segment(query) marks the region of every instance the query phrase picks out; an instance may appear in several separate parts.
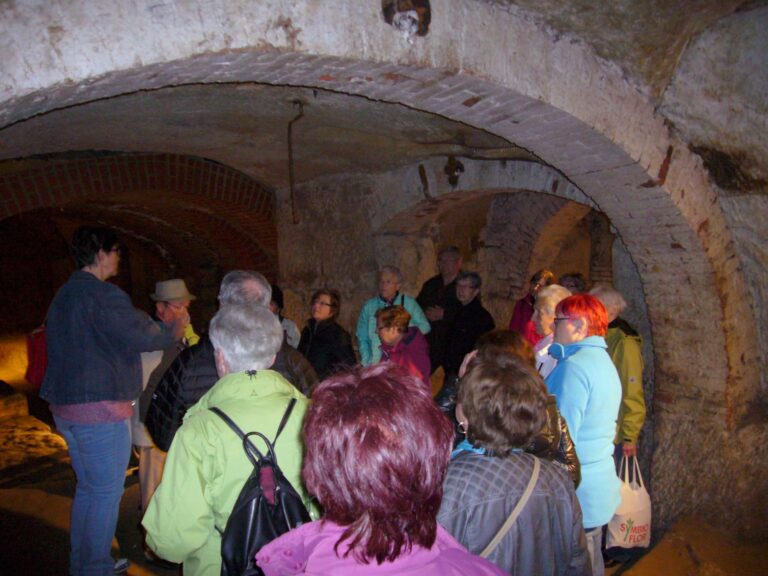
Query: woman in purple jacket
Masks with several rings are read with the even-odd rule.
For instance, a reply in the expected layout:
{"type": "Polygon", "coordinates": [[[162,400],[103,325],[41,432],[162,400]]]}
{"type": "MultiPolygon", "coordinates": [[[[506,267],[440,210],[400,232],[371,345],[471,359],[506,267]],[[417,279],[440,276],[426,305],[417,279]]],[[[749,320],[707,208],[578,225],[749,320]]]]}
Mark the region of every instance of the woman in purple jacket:
{"type": "Polygon", "coordinates": [[[381,362],[390,362],[405,368],[407,372],[415,376],[423,381],[427,389],[431,391],[431,384],[430,380],[431,368],[428,342],[417,327],[409,325],[412,315],[402,306],[390,306],[376,311],[377,331],[381,342],[381,362]]]}
{"type": "Polygon", "coordinates": [[[471,555],[435,522],[443,491],[442,487],[452,442],[452,426],[442,414],[421,382],[391,365],[376,365],[333,376],[317,385],[304,425],[306,452],[303,473],[305,485],[325,509],[325,519],[305,524],[268,544],[257,555],[257,563],[267,576],[303,574],[346,576],[364,575],[473,576],[502,575],[503,571],[487,561],[471,555]]]}

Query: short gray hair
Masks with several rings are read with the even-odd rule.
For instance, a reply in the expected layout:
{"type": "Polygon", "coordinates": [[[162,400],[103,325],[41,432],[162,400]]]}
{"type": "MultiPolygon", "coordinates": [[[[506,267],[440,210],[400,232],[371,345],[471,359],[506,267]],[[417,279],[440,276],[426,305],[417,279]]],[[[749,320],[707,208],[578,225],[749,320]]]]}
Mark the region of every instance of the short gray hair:
{"type": "Polygon", "coordinates": [[[536,296],[536,303],[541,303],[542,306],[550,306],[553,310],[559,302],[572,295],[572,293],[566,288],[558,284],[551,284],[540,289],[536,296]]]}
{"type": "Polygon", "coordinates": [[[215,350],[221,351],[231,372],[239,372],[249,370],[259,370],[269,368],[283,341],[283,330],[277,317],[268,308],[252,304],[229,304],[221,307],[210,323],[209,336],[215,350]]]}
{"type": "Polygon", "coordinates": [[[272,291],[271,286],[265,277],[261,274],[257,272],[249,270],[234,270],[226,274],[222,280],[218,297],[220,305],[241,304],[256,304],[261,306],[268,307],[272,297],[272,291]]]}
{"type": "Polygon", "coordinates": [[[403,280],[403,276],[399,268],[395,266],[391,265],[385,265],[380,268],[378,274],[380,275],[383,273],[389,273],[394,274],[397,278],[398,283],[402,284],[403,280]]]}
{"type": "Polygon", "coordinates": [[[617,317],[621,312],[627,308],[628,304],[622,294],[610,286],[604,285],[597,285],[590,290],[589,294],[600,300],[606,308],[609,316],[617,317]]]}

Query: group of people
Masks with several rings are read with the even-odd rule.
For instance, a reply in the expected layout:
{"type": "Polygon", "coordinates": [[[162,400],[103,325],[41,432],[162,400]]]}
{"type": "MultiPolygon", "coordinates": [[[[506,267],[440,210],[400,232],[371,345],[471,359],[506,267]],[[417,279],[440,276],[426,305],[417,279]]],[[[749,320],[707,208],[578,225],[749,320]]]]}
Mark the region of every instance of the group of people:
{"type": "Polygon", "coordinates": [[[259,272],[238,270],[224,275],[219,292],[219,310],[204,336],[191,329],[188,307],[194,298],[181,278],[156,283],[154,319],[133,307],[124,291],[105,281],[117,273],[121,246],[111,230],[83,227],[74,234],[73,249],[78,268],[52,301],[47,320],[49,361],[41,396],[50,403],[57,427],[66,440],[78,482],[72,511],[70,573],[107,575],[124,568],[109,555],[132,441],[141,447],[140,479],[147,554],[157,561],[183,564],[184,574],[212,575],[221,573],[221,533],[252,466],[239,439],[211,407],[226,413],[243,431],[258,431],[274,442],[280,468],[301,497],[313,519],[264,546],[253,561],[264,574],[603,574],[600,537],[618,504],[619,486],[612,454],[634,454],[644,415],[639,337],[617,316],[625,302],[614,290],[573,295],[547,275],[535,275],[527,308],[512,318],[525,326],[519,332],[495,331],[493,319],[480,302],[480,276],[461,270],[461,256],[454,246],[439,252],[438,275],[427,281],[416,299],[401,293],[402,274],[391,265],[380,269],[378,295],[364,304],[357,323],[358,363],[349,333],[336,322],[341,302],[336,290],[320,289],[311,298],[311,317],[300,334],[282,314],[282,296],[259,272]],[[429,374],[442,365],[448,386],[453,386],[451,422],[432,397],[429,374]],[[280,432],[277,427],[290,402],[294,407],[280,432]],[[632,356],[625,375],[613,365],[632,356]]]}
{"type": "MultiPolygon", "coordinates": [[[[472,350],[478,338],[496,327],[491,314],[483,307],[480,299],[481,279],[477,273],[461,271],[461,256],[458,248],[451,246],[440,251],[438,259],[439,274],[427,281],[416,298],[402,292],[403,276],[398,267],[387,265],[378,270],[378,294],[364,303],[358,317],[355,333],[360,365],[369,366],[384,361],[399,365],[422,381],[431,390],[431,374],[442,366],[447,384],[445,390],[453,390],[464,355],[472,350]]],[[[338,371],[357,364],[357,360],[351,336],[337,321],[342,301],[337,290],[321,289],[313,294],[311,300],[311,316],[301,333],[298,349],[312,365],[321,380],[338,371]]]]}

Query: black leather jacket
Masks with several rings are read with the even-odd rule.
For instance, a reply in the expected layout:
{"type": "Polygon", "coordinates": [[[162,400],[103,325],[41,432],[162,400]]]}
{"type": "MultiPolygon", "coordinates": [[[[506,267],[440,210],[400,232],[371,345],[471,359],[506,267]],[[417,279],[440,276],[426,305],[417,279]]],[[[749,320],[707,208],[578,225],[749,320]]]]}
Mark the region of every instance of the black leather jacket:
{"type": "MultiPolygon", "coordinates": [[[[205,335],[198,344],[182,351],[164,374],[154,393],[146,415],[145,424],[157,447],[164,451],[168,450],[176,432],[181,425],[185,413],[193,405],[218,381],[219,377],[216,370],[213,345],[205,335]]],[[[313,369],[298,352],[284,342],[271,369],[278,372],[306,396],[318,379],[313,369]]]]}
{"type": "Polygon", "coordinates": [[[578,487],[581,479],[580,470],[580,463],[566,422],[557,409],[555,396],[549,395],[547,405],[547,420],[543,429],[531,442],[526,451],[539,457],[558,463],[566,469],[574,482],[574,487],[578,487]]]}

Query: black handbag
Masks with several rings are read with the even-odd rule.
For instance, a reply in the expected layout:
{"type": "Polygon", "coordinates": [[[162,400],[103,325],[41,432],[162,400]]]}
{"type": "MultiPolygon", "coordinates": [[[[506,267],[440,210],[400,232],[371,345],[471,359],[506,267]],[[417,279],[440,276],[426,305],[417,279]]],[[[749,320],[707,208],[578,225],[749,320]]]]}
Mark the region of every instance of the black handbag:
{"type": "Polygon", "coordinates": [[[296,401],[292,398],[279,425],[274,441],[270,442],[263,433],[254,431],[246,434],[222,411],[215,407],[209,408],[225,421],[242,440],[244,450],[254,468],[239,494],[222,535],[221,553],[222,561],[221,576],[260,576],[264,574],[255,563],[255,555],[264,545],[292,529],[312,520],[300,496],[283,474],[278,465],[274,445],[288,420],[296,401]],[[250,440],[250,436],[258,436],[267,446],[266,454],[262,454],[250,440]]]}

